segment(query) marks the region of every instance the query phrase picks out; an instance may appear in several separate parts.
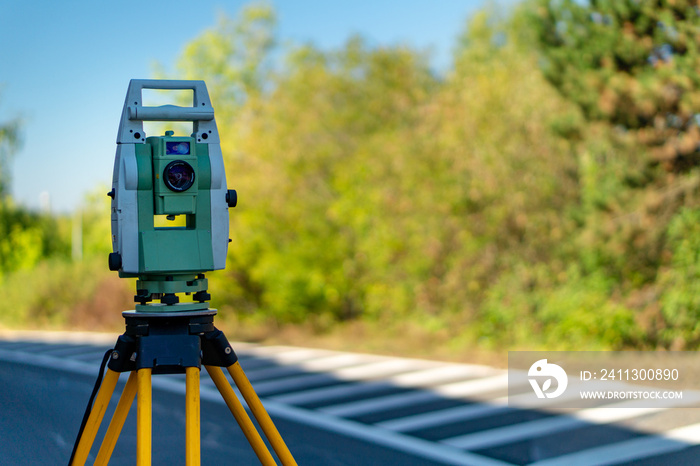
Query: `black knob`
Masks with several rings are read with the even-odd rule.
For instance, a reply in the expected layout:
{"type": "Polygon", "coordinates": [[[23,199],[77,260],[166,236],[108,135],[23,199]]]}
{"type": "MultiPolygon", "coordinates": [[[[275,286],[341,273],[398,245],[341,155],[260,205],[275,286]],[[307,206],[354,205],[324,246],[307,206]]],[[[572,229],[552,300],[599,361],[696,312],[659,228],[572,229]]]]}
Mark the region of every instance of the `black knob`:
{"type": "Polygon", "coordinates": [[[109,254],[108,260],[109,270],[113,271],[117,271],[121,269],[122,265],[122,259],[120,254],[115,252],[109,254]]]}
{"type": "Polygon", "coordinates": [[[161,303],[164,304],[169,305],[173,305],[179,303],[179,298],[173,293],[165,293],[161,299],[161,303]]]}
{"type": "Polygon", "coordinates": [[[111,191],[106,194],[113,199],[115,198],[115,190],[113,187],[111,191]]]}
{"type": "Polygon", "coordinates": [[[193,300],[201,303],[212,300],[211,299],[211,295],[205,290],[204,291],[200,291],[196,292],[193,296],[193,300]]]}
{"type": "Polygon", "coordinates": [[[235,207],[237,204],[237,194],[236,190],[228,190],[226,194],[226,201],[229,207],[235,207]]]}

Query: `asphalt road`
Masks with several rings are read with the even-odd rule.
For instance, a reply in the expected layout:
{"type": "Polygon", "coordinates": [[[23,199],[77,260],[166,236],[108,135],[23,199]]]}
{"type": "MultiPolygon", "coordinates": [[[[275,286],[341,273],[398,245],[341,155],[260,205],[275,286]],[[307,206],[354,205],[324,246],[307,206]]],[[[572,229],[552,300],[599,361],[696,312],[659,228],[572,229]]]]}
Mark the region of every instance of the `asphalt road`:
{"type": "MultiPolygon", "coordinates": [[[[508,375],[504,370],[482,366],[290,347],[269,347],[234,343],[242,366],[300,465],[432,465],[437,464],[487,466],[538,465],[700,465],[700,391],[691,391],[684,399],[660,409],[641,409],[614,402],[602,406],[561,411],[523,408],[508,405],[508,375]]],[[[68,335],[64,334],[8,334],[0,338],[0,464],[66,464],[105,349],[112,347],[114,336],[97,339],[95,334],[68,335]]],[[[201,439],[203,464],[260,464],[206,373],[201,376],[201,439]]],[[[184,376],[158,375],[153,377],[153,464],[184,464],[185,444],[184,376]]],[[[135,405],[115,449],[111,464],[133,464],[136,453],[135,405]]],[[[127,375],[123,375],[111,402],[113,410],[127,375]]],[[[109,411],[103,422],[103,431],[112,415],[109,411]]],[[[528,383],[521,394],[532,394],[528,383]]]]}
{"type": "MultiPolygon", "coordinates": [[[[0,362],[0,404],[2,411],[0,418],[0,462],[4,465],[53,465],[67,464],[82,416],[94,382],[94,377],[64,371],[4,362],[0,362]]],[[[272,417],[299,465],[341,465],[378,464],[424,465],[439,464],[395,450],[286,420],[272,417]]],[[[202,464],[226,464],[255,465],[260,463],[224,404],[203,399],[201,405],[201,434],[202,464]]],[[[185,464],[185,425],[184,396],[159,389],[154,383],[153,398],[153,465],[185,464]]],[[[112,465],[133,465],[136,446],[135,402],[110,461],[112,465]]],[[[114,409],[117,399],[115,394],[110,409],[114,409]]],[[[92,459],[99,448],[95,444],[92,459]]],[[[121,379],[116,394],[124,383],[121,379]]],[[[104,424],[110,416],[108,411],[104,424]]]]}

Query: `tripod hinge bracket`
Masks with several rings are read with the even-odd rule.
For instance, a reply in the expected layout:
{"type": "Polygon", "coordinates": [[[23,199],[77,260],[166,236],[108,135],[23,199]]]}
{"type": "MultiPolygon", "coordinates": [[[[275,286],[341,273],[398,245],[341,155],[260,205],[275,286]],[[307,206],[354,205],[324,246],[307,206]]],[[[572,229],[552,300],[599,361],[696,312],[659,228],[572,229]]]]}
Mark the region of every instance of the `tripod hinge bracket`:
{"type": "Polygon", "coordinates": [[[237,362],[238,358],[225,336],[219,329],[203,334],[201,339],[202,351],[202,364],[210,366],[228,367],[237,362]]]}

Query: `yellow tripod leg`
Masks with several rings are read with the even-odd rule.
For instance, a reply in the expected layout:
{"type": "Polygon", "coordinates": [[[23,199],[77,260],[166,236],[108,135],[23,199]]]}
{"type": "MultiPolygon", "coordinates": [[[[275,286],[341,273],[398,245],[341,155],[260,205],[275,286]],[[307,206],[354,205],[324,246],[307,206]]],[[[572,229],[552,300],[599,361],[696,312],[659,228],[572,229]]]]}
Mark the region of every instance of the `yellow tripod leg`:
{"type": "Polygon", "coordinates": [[[137,371],[137,466],[147,466],[151,464],[151,444],[152,422],[152,392],[151,379],[152,369],[148,368],[142,368],[137,371]]]}
{"type": "Polygon", "coordinates": [[[118,404],[113,415],[94,464],[95,466],[100,465],[107,465],[110,459],[127,416],[136,394],[137,389],[136,382],[136,372],[131,372],[122,393],[118,404]]]}
{"type": "Polygon", "coordinates": [[[200,449],[200,369],[197,367],[186,367],[186,466],[199,466],[201,460],[200,449]]]}
{"type": "Polygon", "coordinates": [[[95,399],[89,416],[79,442],[72,465],[84,465],[86,461],[112,395],[119,377],[119,373],[108,369],[102,382],[101,387],[95,399]]]}
{"type": "Polygon", "coordinates": [[[286,466],[295,466],[297,464],[264,407],[238,362],[236,362],[227,368],[233,379],[247,403],[252,412],[283,465],[286,466]]]}
{"type": "Polygon", "coordinates": [[[225,376],[221,368],[214,366],[205,366],[206,369],[233,415],[262,465],[266,466],[277,464],[270,453],[255,427],[225,376]]]}

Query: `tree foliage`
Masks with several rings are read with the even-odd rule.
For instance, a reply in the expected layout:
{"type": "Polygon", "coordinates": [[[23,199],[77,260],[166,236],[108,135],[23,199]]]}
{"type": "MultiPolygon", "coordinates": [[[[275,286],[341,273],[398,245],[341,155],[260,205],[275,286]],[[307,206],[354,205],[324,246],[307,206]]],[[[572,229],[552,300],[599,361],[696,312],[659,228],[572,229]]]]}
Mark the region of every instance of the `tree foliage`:
{"type": "MultiPolygon", "coordinates": [[[[429,54],[403,46],[372,46],[360,37],[350,37],[343,46],[329,51],[309,43],[280,50],[275,37],[275,15],[270,6],[254,4],[234,19],[224,17],[184,48],[175,78],[206,79],[215,106],[230,188],[237,188],[241,202],[231,213],[231,239],[227,269],[209,277],[216,308],[281,324],[308,322],[320,330],[357,319],[398,334],[411,325],[442,336],[446,347],[475,344],[487,348],[519,347],[561,349],[696,348],[700,343],[697,321],[697,227],[700,208],[700,169],[690,143],[697,134],[696,18],[683,2],[588,2],[532,0],[504,19],[484,10],[470,18],[456,43],[453,68],[441,77],[430,68],[429,54]]],[[[109,224],[99,221],[104,196],[87,202],[82,212],[86,256],[103,254],[109,224]]],[[[46,238],[37,229],[16,228],[0,255],[46,238]]],[[[66,222],[58,219],[59,238],[66,238],[66,222]]]]}
{"type": "Polygon", "coordinates": [[[571,0],[537,0],[533,16],[543,58],[545,75],[564,96],[577,103],[590,120],[602,120],[630,131],[644,145],[650,148],[653,160],[664,162],[671,170],[684,170],[698,165],[700,158],[700,78],[697,71],[700,67],[700,9],[696,1],[624,0],[593,0],[586,2],[571,0]]]}
{"type": "Polygon", "coordinates": [[[20,132],[21,122],[19,118],[14,118],[0,124],[0,279],[8,273],[18,270],[27,270],[32,268],[44,258],[48,256],[59,252],[63,246],[61,238],[56,235],[56,221],[49,216],[36,213],[15,204],[10,195],[9,190],[11,182],[11,164],[12,158],[20,143],[20,132]]]}
{"type": "Polygon", "coordinates": [[[690,323],[692,291],[686,284],[687,277],[675,264],[686,261],[689,250],[680,248],[678,234],[693,231],[679,225],[700,208],[700,181],[698,167],[700,144],[700,127],[697,113],[700,106],[700,80],[698,76],[700,32],[700,10],[694,2],[632,1],[594,1],[586,2],[538,0],[531,2],[527,22],[535,34],[534,44],[540,57],[545,76],[564,97],[579,106],[588,121],[584,127],[585,139],[578,145],[582,202],[582,227],[577,239],[583,271],[603,274],[611,285],[610,293],[637,310],[636,322],[646,344],[669,346],[679,349],[698,346],[696,332],[690,323]]]}
{"type": "Polygon", "coordinates": [[[11,175],[11,166],[12,156],[16,150],[20,141],[20,118],[15,118],[8,121],[0,122],[0,199],[5,198],[8,194],[11,175]]]}
{"type": "MultiPolygon", "coordinates": [[[[361,38],[350,38],[340,50],[324,51],[309,45],[294,49],[263,92],[250,93],[232,121],[221,127],[230,182],[241,192],[241,203],[232,216],[232,242],[227,275],[227,301],[241,310],[267,313],[282,321],[332,321],[362,318],[388,323],[406,319],[435,319],[473,326],[477,335],[501,331],[500,343],[507,339],[514,319],[535,322],[537,306],[522,306],[506,319],[505,303],[496,301],[493,283],[510,278],[525,287],[550,286],[564,270],[565,240],[577,224],[567,213],[579,198],[576,154],[561,133],[582,121],[576,108],[563,101],[536,70],[536,58],[513,33],[503,42],[507,29],[493,25],[487,13],[472,20],[456,51],[454,71],[444,80],[433,75],[426,55],[403,47],[370,48],[361,38]],[[504,318],[504,329],[485,323],[504,318]],[[530,264],[548,271],[540,275],[523,264],[530,264]]],[[[227,40],[234,44],[248,40],[219,28],[215,42],[227,40]]],[[[222,66],[215,60],[209,64],[197,60],[196,69],[205,76],[222,66]]],[[[195,69],[190,56],[184,53],[179,68],[195,69]]]]}

